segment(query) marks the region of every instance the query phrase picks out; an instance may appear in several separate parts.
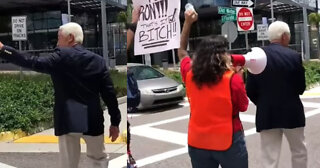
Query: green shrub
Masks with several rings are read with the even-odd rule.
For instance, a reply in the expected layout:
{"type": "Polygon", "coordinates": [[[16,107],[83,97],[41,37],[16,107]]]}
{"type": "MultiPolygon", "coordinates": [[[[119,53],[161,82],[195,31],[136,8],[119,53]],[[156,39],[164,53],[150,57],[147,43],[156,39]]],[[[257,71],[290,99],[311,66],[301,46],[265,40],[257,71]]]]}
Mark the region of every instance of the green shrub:
{"type": "Polygon", "coordinates": [[[320,82],[320,62],[310,61],[308,62],[304,62],[305,72],[306,82],[307,88],[312,88],[315,84],[319,84],[320,82]]]}
{"type": "Polygon", "coordinates": [[[178,82],[178,83],[182,83],[182,78],[180,72],[181,71],[177,71],[165,70],[160,71],[163,73],[168,77],[178,82]]]}
{"type": "Polygon", "coordinates": [[[112,80],[114,84],[114,87],[117,93],[117,97],[119,97],[126,96],[127,94],[127,78],[126,73],[122,73],[114,70],[111,70],[110,72],[112,80]]]}
{"type": "Polygon", "coordinates": [[[53,90],[51,81],[49,75],[33,75],[23,76],[23,80],[19,80],[19,75],[15,74],[0,74],[0,131],[9,131],[17,129],[21,129],[24,131],[31,133],[36,131],[35,128],[46,127],[52,126],[53,97],[53,90]]]}
{"type": "MultiPolygon", "coordinates": [[[[38,132],[53,126],[53,107],[54,103],[53,86],[49,75],[40,74],[32,75],[23,75],[20,81],[20,74],[0,74],[0,132],[5,131],[10,131],[20,129],[28,133],[33,133],[38,132]]],[[[126,73],[120,73],[115,71],[111,71],[110,73],[113,80],[115,89],[117,93],[117,97],[124,96],[126,95],[126,73]]]]}

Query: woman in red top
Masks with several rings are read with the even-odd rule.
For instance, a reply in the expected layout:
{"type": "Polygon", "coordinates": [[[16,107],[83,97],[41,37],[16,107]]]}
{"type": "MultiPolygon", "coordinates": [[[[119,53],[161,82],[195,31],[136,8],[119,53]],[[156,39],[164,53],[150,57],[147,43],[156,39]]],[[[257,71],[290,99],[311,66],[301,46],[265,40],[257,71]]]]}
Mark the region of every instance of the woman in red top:
{"type": "Polygon", "coordinates": [[[221,36],[214,36],[203,40],[199,45],[193,57],[193,60],[190,59],[186,50],[191,27],[192,23],[198,20],[196,11],[186,11],[185,16],[185,21],[181,35],[181,42],[178,54],[181,62],[180,65],[182,78],[185,83],[191,111],[188,132],[188,137],[189,153],[193,168],[216,168],[220,165],[224,168],[248,168],[248,155],[245,143],[243,129],[239,116],[239,111],[246,111],[248,106],[248,100],[243,81],[239,73],[233,73],[235,68],[231,68],[230,57],[227,51],[227,42],[225,38],[221,36]]]}

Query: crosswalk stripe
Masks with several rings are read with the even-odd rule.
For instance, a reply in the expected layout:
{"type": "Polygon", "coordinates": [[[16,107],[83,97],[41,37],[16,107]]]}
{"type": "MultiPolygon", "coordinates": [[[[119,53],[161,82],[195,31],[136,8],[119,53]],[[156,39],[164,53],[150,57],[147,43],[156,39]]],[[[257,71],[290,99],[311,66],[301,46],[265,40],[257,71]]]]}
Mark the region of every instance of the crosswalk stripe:
{"type": "Polygon", "coordinates": [[[304,107],[316,108],[320,108],[320,103],[308,102],[302,102],[304,107]]]}
{"type": "Polygon", "coordinates": [[[166,152],[151,156],[137,161],[137,165],[140,167],[157,162],[171,158],[177,156],[184,154],[188,152],[188,148],[187,147],[183,147],[185,148],[182,148],[166,152]]]}
{"type": "Polygon", "coordinates": [[[125,155],[122,155],[116,158],[109,161],[109,163],[108,168],[117,168],[124,167],[126,166],[127,154],[123,154],[125,155]]]}
{"type": "Polygon", "coordinates": [[[143,114],[127,114],[128,118],[132,118],[141,116],[143,114]]]}
{"type": "Polygon", "coordinates": [[[17,168],[6,164],[0,163],[0,168],[17,168]]]}

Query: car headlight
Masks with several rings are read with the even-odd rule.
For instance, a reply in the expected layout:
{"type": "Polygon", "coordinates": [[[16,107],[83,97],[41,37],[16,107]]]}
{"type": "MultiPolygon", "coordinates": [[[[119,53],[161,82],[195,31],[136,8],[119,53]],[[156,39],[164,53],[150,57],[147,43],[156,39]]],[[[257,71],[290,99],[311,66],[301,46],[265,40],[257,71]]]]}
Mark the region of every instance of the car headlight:
{"type": "Polygon", "coordinates": [[[181,84],[179,86],[178,84],[177,90],[180,91],[185,87],[181,84]]]}
{"type": "Polygon", "coordinates": [[[152,91],[147,89],[142,89],[144,90],[140,90],[141,94],[148,95],[152,95],[154,93],[152,91]]]}

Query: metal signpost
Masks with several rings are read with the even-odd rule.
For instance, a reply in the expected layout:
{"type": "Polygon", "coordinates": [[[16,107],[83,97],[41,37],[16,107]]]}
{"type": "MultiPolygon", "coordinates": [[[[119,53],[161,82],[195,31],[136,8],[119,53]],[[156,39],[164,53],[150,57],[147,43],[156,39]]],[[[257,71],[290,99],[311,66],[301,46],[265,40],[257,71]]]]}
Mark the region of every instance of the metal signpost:
{"type": "Polygon", "coordinates": [[[233,43],[236,39],[238,36],[237,28],[235,24],[232,22],[227,22],[222,25],[221,30],[222,35],[226,37],[229,43],[229,48],[231,51],[231,43],[233,43]]]}
{"type": "Polygon", "coordinates": [[[248,31],[250,30],[254,30],[254,21],[253,12],[252,8],[236,8],[237,14],[237,19],[238,31],[245,31],[246,48],[247,50],[249,49],[248,38],[248,31]]]}
{"type": "MultiPolygon", "coordinates": [[[[12,40],[14,41],[18,41],[19,43],[19,51],[23,50],[22,49],[22,45],[21,42],[27,40],[27,23],[26,25],[27,20],[27,16],[14,16],[11,18],[12,24],[12,40]]],[[[20,80],[22,77],[22,69],[20,66],[20,80]]]]}

